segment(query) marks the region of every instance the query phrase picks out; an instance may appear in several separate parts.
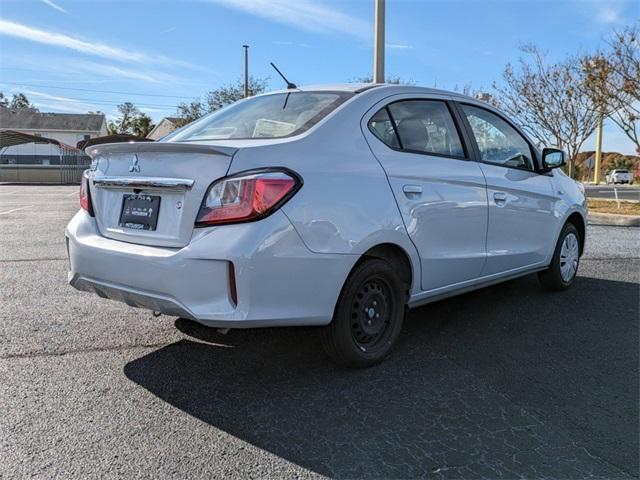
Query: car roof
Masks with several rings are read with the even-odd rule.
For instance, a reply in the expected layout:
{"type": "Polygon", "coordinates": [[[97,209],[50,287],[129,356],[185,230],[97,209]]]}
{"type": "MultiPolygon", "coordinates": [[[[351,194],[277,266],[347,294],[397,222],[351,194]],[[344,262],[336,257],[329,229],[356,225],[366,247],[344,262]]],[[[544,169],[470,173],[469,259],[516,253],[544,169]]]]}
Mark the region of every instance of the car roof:
{"type": "Polygon", "coordinates": [[[280,93],[286,93],[294,91],[315,92],[326,92],[328,91],[337,92],[360,93],[369,90],[385,90],[392,94],[397,93],[411,93],[436,94],[453,96],[464,99],[477,100],[471,97],[455,92],[432,88],[413,85],[403,85],[384,83],[336,83],[332,84],[319,84],[300,86],[295,89],[285,89],[268,92],[267,94],[280,93]]]}

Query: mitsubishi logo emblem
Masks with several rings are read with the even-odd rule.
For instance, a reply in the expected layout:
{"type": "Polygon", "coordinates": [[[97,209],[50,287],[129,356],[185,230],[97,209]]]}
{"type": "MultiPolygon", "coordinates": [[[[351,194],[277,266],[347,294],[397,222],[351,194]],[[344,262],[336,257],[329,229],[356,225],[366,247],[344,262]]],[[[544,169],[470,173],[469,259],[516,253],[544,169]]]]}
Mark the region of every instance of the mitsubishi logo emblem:
{"type": "Polygon", "coordinates": [[[140,171],[140,167],[139,165],[137,156],[134,156],[131,162],[131,164],[129,168],[129,172],[132,173],[139,173],[140,171]]]}

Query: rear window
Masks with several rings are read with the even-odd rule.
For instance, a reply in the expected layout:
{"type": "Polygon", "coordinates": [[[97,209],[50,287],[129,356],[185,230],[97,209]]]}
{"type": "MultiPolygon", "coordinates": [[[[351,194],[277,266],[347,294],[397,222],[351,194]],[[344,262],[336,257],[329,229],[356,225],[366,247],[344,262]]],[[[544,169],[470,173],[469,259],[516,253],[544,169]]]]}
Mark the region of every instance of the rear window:
{"type": "Polygon", "coordinates": [[[170,138],[171,141],[185,141],[231,139],[280,138],[297,135],[309,129],[354,95],[348,92],[308,92],[292,91],[292,92],[264,95],[237,102],[204,117],[170,138]]]}
{"type": "Polygon", "coordinates": [[[616,170],[613,172],[618,173],[626,174],[629,173],[628,170],[616,170]]]}

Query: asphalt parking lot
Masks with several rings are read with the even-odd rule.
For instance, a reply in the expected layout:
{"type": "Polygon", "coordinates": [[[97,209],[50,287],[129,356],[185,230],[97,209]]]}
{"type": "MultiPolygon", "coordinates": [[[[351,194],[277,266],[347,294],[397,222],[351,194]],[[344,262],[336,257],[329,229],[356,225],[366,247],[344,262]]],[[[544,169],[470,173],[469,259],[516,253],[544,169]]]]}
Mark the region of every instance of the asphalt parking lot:
{"type": "Polygon", "coordinates": [[[233,331],[224,336],[193,323],[137,310],[68,287],[66,281],[67,263],[63,239],[63,227],[77,209],[76,187],[0,185],[0,478],[82,478],[107,477],[178,478],[244,477],[435,478],[638,478],[638,462],[640,229],[589,226],[588,246],[574,289],[557,295],[542,291],[533,275],[411,311],[398,347],[385,364],[363,371],[344,370],[329,364],[319,348],[315,329],[233,331]]]}

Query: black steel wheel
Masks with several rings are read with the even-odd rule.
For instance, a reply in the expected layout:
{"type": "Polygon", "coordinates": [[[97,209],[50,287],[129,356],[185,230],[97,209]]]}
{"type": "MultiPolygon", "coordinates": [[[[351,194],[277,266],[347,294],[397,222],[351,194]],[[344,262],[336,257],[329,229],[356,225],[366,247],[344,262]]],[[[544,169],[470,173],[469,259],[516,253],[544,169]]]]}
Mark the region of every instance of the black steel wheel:
{"type": "Polygon", "coordinates": [[[360,349],[371,349],[376,347],[379,343],[384,341],[391,322],[390,302],[391,298],[390,287],[383,278],[375,278],[363,283],[352,300],[352,310],[351,317],[353,321],[351,328],[352,337],[360,349]]]}
{"type": "Polygon", "coordinates": [[[351,273],[344,286],[337,304],[332,323],[324,329],[322,340],[325,351],[337,363],[347,366],[359,368],[371,366],[381,361],[390,351],[398,338],[404,318],[408,286],[404,285],[390,263],[378,258],[367,258],[360,262],[351,273]]]}

